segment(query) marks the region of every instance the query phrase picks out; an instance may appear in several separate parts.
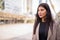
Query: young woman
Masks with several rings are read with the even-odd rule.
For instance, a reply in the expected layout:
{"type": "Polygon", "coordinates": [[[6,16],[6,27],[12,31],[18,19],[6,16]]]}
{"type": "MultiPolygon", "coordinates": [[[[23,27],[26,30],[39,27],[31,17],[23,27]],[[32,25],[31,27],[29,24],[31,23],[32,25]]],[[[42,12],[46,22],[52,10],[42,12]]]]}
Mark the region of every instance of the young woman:
{"type": "Polygon", "coordinates": [[[32,40],[55,40],[60,40],[60,39],[59,39],[60,37],[58,38],[57,33],[58,23],[53,20],[52,16],[51,11],[48,4],[46,3],[42,3],[38,6],[37,10],[36,19],[34,25],[33,33],[33,37],[32,40]]]}

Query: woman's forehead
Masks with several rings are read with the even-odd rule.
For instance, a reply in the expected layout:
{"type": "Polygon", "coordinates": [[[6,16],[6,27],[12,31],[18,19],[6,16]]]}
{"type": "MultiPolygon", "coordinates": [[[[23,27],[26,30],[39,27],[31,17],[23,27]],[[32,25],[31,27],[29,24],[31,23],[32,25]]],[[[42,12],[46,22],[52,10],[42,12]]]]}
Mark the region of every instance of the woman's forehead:
{"type": "Polygon", "coordinates": [[[45,8],[41,6],[37,9],[45,9],[45,8]]]}

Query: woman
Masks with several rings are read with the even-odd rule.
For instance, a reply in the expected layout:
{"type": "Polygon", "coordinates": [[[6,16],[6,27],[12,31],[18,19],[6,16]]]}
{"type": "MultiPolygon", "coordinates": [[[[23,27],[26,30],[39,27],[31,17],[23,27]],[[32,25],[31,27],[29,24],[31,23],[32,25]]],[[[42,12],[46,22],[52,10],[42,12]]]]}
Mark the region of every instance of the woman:
{"type": "Polygon", "coordinates": [[[46,3],[41,3],[38,7],[36,17],[36,19],[34,24],[33,37],[32,39],[34,40],[60,40],[59,38],[57,39],[57,30],[58,26],[57,28],[58,24],[58,23],[53,20],[51,12],[48,4],[46,3]]]}

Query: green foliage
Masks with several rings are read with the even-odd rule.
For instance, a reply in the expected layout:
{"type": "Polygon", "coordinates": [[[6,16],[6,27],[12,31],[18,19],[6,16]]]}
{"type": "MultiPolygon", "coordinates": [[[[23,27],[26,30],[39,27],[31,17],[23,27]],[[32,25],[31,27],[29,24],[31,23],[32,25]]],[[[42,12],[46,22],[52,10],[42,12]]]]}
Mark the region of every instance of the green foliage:
{"type": "Polygon", "coordinates": [[[3,10],[4,8],[4,1],[2,0],[0,0],[0,9],[3,10]]]}

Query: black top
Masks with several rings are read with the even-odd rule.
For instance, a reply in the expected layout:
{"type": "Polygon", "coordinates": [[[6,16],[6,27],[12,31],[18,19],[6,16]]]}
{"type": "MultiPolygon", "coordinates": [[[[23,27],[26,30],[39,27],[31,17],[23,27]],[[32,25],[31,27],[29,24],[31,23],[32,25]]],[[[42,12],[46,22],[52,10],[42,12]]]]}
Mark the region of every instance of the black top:
{"type": "Polygon", "coordinates": [[[46,29],[46,22],[41,22],[39,28],[39,40],[47,40],[48,32],[49,31],[45,31],[46,29]]]}

